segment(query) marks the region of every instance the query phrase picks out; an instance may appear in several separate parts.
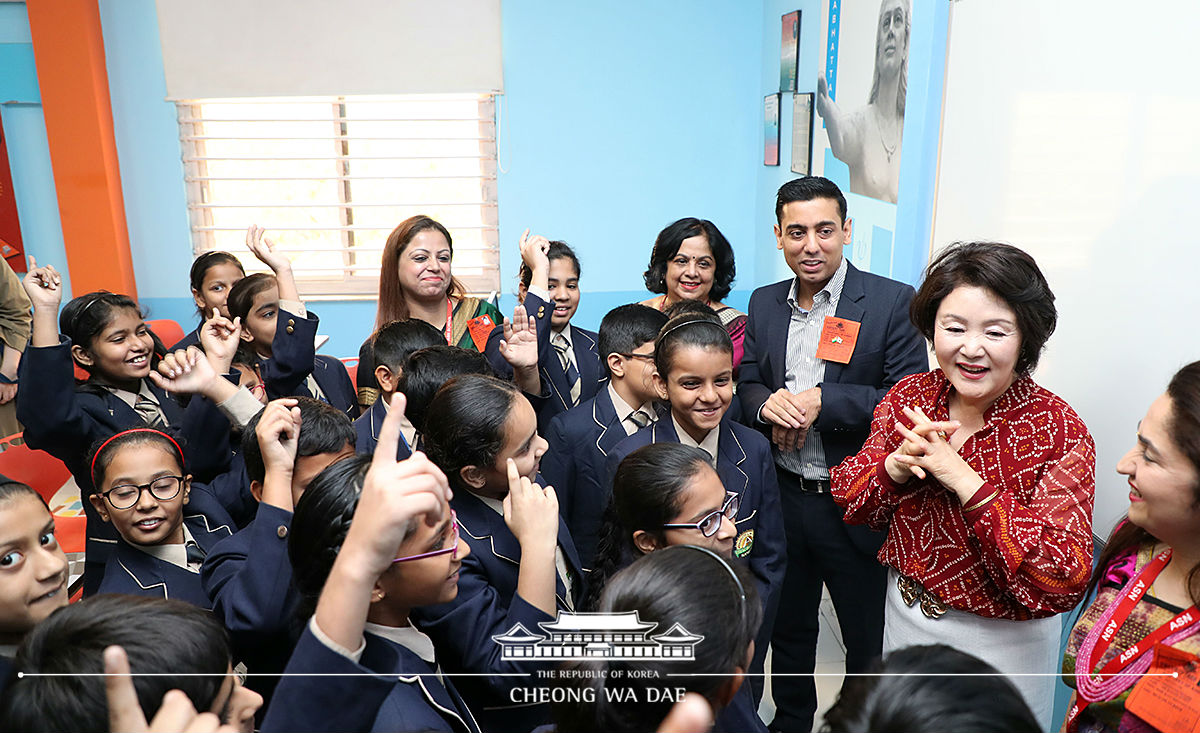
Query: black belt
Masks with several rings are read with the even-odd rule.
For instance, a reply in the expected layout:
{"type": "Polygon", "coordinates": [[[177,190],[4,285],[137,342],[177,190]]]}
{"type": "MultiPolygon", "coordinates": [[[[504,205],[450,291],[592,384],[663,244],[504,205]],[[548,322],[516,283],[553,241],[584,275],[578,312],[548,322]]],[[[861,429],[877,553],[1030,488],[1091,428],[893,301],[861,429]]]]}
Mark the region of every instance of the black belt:
{"type": "Polygon", "coordinates": [[[777,473],[791,479],[803,493],[814,494],[827,494],[831,492],[830,479],[811,479],[805,478],[801,475],[777,465],[776,466],[777,473]]]}
{"type": "Polygon", "coordinates": [[[800,478],[799,483],[801,488],[805,493],[818,494],[827,494],[831,492],[831,487],[829,479],[814,479],[800,478]]]}

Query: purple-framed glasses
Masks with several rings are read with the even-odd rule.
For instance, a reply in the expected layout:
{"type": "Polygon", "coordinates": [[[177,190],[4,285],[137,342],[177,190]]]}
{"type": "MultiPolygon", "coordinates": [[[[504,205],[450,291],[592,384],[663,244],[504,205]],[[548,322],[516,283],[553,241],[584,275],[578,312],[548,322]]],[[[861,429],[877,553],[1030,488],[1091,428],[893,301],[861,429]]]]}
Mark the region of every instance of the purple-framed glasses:
{"type": "Polygon", "coordinates": [[[713,537],[720,528],[722,515],[732,521],[736,519],[740,505],[740,496],[733,492],[727,492],[727,497],[721,509],[709,513],[695,523],[680,523],[664,524],[663,528],[697,529],[706,537],[713,537]]]}
{"type": "Polygon", "coordinates": [[[401,562],[412,561],[450,553],[455,553],[458,547],[460,534],[459,533],[459,526],[455,512],[451,510],[450,515],[451,545],[438,550],[414,555],[396,558],[393,560],[393,564],[401,562]]]}

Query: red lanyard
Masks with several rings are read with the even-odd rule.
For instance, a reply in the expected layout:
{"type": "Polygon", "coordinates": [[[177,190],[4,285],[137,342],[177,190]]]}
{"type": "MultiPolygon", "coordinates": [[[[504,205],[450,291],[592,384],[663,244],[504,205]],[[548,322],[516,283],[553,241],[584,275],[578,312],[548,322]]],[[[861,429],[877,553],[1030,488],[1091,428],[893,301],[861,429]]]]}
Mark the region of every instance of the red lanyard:
{"type": "Polygon", "coordinates": [[[444,331],[447,344],[454,345],[451,341],[452,335],[452,323],[453,311],[451,298],[447,297],[446,304],[447,302],[447,310],[446,321],[444,331]]]}
{"type": "MultiPolygon", "coordinates": [[[[1194,605],[1183,611],[1113,659],[1096,672],[1091,672],[1111,645],[1113,638],[1143,597],[1154,580],[1168,564],[1172,550],[1167,549],[1157,555],[1123,590],[1121,599],[1103,627],[1085,666],[1081,668],[1077,659],[1076,673],[1077,685],[1076,699],[1067,715],[1066,730],[1075,731],[1078,716],[1092,701],[1084,696],[1080,682],[1081,678],[1090,678],[1101,683],[1105,675],[1111,676],[1122,671],[1166,637],[1195,623],[1200,617],[1200,611],[1194,605]]],[[[1084,651],[1082,644],[1080,654],[1084,651]]]]}

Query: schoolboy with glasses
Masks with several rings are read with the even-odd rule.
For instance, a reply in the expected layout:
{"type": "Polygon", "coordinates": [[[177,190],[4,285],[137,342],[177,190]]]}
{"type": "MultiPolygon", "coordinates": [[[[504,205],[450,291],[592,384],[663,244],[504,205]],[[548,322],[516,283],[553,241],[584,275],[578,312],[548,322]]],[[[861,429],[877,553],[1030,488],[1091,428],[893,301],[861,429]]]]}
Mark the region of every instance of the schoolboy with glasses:
{"type": "Polygon", "coordinates": [[[639,429],[657,420],[660,412],[653,380],[654,366],[654,341],[668,317],[654,308],[633,304],[612,309],[602,320],[599,333],[599,348],[603,373],[609,380],[593,398],[566,412],[556,415],[550,423],[546,436],[549,448],[541,463],[542,475],[559,492],[560,512],[568,525],[585,568],[592,568],[602,518],[610,493],[603,479],[607,455],[616,445],[639,429]]]}

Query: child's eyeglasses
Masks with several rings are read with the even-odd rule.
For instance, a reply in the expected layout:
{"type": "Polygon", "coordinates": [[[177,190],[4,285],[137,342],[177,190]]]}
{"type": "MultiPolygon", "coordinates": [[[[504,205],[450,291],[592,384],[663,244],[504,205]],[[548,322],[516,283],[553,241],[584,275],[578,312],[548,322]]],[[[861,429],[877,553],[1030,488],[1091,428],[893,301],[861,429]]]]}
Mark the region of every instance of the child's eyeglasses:
{"type": "Polygon", "coordinates": [[[163,476],[149,483],[137,485],[133,484],[125,484],[116,486],[109,490],[101,493],[107,500],[113,509],[127,509],[133,507],[139,502],[142,492],[148,490],[154,498],[160,501],[168,501],[174,499],[180,492],[183,480],[183,476],[163,476]]]}
{"type": "Polygon", "coordinates": [[[457,550],[460,536],[458,524],[455,511],[451,510],[450,519],[451,542],[450,546],[437,550],[420,554],[396,558],[392,562],[396,563],[417,560],[449,553],[455,553],[457,550]]]}
{"type": "Polygon", "coordinates": [[[736,518],[740,505],[740,496],[733,492],[727,492],[727,497],[721,509],[712,512],[705,516],[695,523],[679,523],[665,524],[662,528],[697,529],[706,537],[713,537],[720,528],[722,516],[732,521],[736,518]]]}
{"type": "Polygon", "coordinates": [[[628,353],[616,352],[621,356],[628,359],[641,359],[650,362],[654,362],[655,357],[654,351],[648,354],[628,353]]]}

